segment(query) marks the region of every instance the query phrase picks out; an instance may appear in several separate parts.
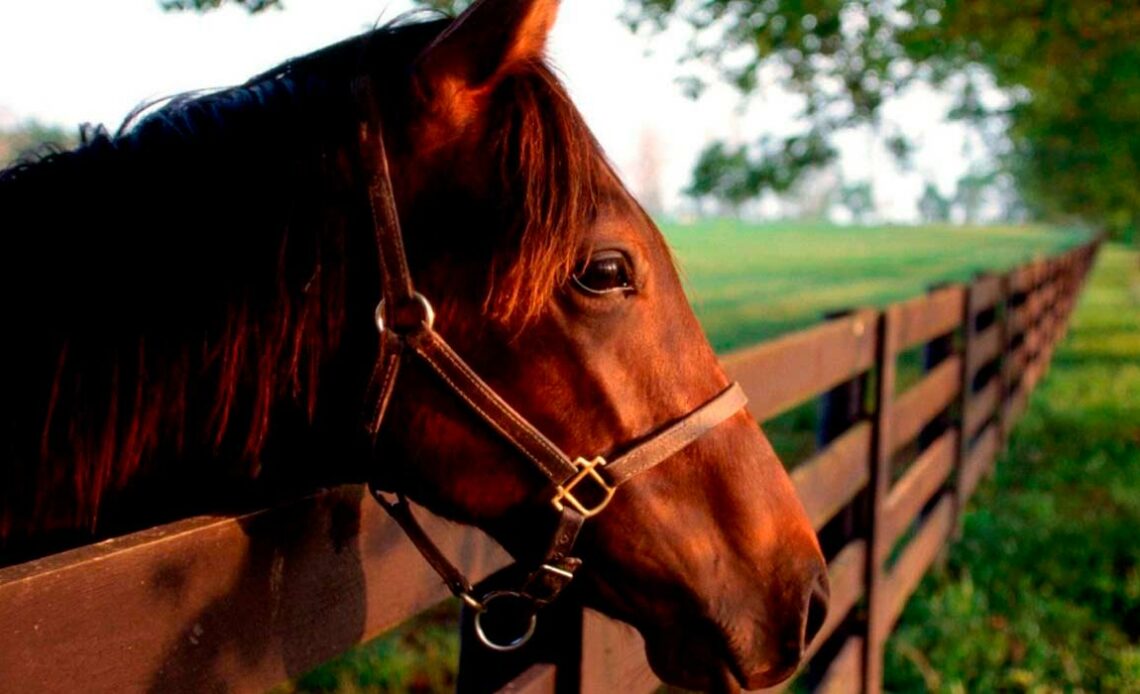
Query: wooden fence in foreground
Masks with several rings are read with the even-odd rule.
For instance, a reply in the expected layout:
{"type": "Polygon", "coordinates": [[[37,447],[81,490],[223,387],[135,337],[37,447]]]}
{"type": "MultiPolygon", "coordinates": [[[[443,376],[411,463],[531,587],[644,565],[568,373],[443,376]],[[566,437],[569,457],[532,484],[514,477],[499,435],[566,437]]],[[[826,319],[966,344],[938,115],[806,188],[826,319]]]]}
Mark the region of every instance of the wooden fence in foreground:
{"type": "MultiPolygon", "coordinates": [[[[831,606],[822,631],[811,647],[810,684],[824,692],[879,691],[884,641],[923,574],[955,532],[961,508],[990,467],[1048,364],[1097,249],[1093,243],[999,276],[981,276],[967,286],[949,286],[882,310],[858,310],[808,330],[726,356],[725,367],[748,391],[754,416],[765,421],[815,398],[820,402],[819,450],[791,473],[830,562],[831,606]],[[900,391],[899,355],[922,350],[923,373],[917,382],[900,391]]],[[[290,505],[237,518],[199,517],[0,570],[0,692],[263,691],[399,624],[447,598],[446,589],[399,530],[357,485],[325,491],[290,505]]],[[[464,647],[459,678],[461,691],[642,693],[658,688],[636,631],[567,603],[542,620],[543,628],[524,652],[503,657],[464,647]]],[[[500,548],[476,531],[430,518],[427,530],[474,577],[486,576],[509,562],[500,548]]]]}

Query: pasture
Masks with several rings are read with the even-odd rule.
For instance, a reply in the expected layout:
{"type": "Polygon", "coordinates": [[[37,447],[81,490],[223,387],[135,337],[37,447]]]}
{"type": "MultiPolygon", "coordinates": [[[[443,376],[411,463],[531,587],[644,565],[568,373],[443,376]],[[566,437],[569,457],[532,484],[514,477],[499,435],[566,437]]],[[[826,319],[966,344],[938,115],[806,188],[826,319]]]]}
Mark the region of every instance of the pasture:
{"type": "MultiPolygon", "coordinates": [[[[839,228],[827,226],[779,225],[749,226],[728,220],[688,226],[670,225],[665,230],[676,251],[690,294],[715,346],[722,351],[751,344],[817,321],[825,313],[846,307],[876,305],[918,294],[934,283],[967,279],[979,270],[999,270],[1077,244],[1086,237],[1080,232],[1030,228],[839,228]]],[[[455,606],[445,606],[431,615],[349,654],[301,679],[285,691],[327,691],[331,689],[386,691],[446,688],[452,680],[457,649],[453,629],[439,627],[455,618],[455,606]]],[[[816,411],[811,402],[768,423],[765,428],[790,465],[802,460],[813,444],[816,411]]],[[[899,670],[897,657],[890,677],[902,677],[903,682],[923,688],[922,679],[911,670],[899,670]]],[[[928,665],[935,669],[953,666],[949,663],[928,665]]]]}
{"type": "Polygon", "coordinates": [[[954,227],[950,226],[896,227],[842,227],[819,224],[788,223],[756,225],[734,220],[715,220],[690,224],[665,224],[661,225],[674,251],[697,313],[715,349],[722,352],[745,346],[818,322],[827,312],[862,306],[878,306],[917,295],[936,283],[966,280],[979,271],[1007,269],[1032,258],[1048,255],[1081,242],[1086,236],[1080,231],[1031,226],[954,227]]]}

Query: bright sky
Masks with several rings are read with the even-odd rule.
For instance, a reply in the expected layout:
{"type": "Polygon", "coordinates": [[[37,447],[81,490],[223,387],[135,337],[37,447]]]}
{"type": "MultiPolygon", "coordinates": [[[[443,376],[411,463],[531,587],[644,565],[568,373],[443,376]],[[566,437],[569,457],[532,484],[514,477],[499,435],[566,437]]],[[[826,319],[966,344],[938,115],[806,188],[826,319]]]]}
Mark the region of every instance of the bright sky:
{"type": "MultiPolygon", "coordinates": [[[[286,59],[358,33],[380,19],[391,18],[411,7],[409,0],[284,0],[287,9],[252,16],[231,6],[205,15],[161,12],[157,0],[3,0],[0,4],[0,126],[28,117],[68,126],[97,121],[113,127],[139,102],[183,91],[235,84],[286,59]]],[[[576,0],[564,2],[549,50],[577,103],[616,165],[629,178],[634,175],[643,139],[649,135],[661,143],[662,183],[668,208],[676,210],[683,204],[679,191],[688,183],[693,163],[704,144],[717,136],[742,143],[766,133],[781,134],[797,130],[794,100],[774,88],[742,109],[741,99],[727,87],[716,87],[696,102],[684,98],[675,82],[685,37],[682,30],[651,38],[633,36],[616,18],[622,4],[613,0],[576,0]]],[[[948,103],[943,95],[921,90],[891,105],[885,115],[919,143],[915,172],[898,172],[885,152],[869,148],[866,139],[856,134],[841,140],[840,174],[850,182],[874,177],[877,208],[882,219],[913,221],[924,180],[933,180],[948,194],[967,166],[962,128],[941,122],[948,103]]],[[[776,215],[783,209],[770,200],[762,209],[776,215]]]]}

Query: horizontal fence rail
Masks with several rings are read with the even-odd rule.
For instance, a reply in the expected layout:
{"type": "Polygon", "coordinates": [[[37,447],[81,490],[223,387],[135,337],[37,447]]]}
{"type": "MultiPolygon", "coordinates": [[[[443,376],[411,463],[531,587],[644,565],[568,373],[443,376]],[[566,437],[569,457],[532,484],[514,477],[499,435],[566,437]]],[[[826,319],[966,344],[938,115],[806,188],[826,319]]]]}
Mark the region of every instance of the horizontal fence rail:
{"type": "MultiPolygon", "coordinates": [[[[1000,275],[984,276],[879,310],[855,310],[816,327],[727,355],[723,366],[747,390],[752,414],[763,422],[812,400],[819,400],[819,449],[790,473],[829,560],[831,599],[827,620],[809,649],[808,683],[820,692],[879,692],[885,642],[911,593],[958,527],[963,506],[989,471],[1047,366],[1099,247],[1095,242],[1000,275]],[[899,362],[921,349],[922,374],[910,379],[899,362]]],[[[403,534],[358,485],[326,490],[289,505],[236,518],[195,518],[0,570],[0,690],[37,692],[104,691],[263,691],[403,622],[447,598],[447,591],[403,534]]],[[[560,605],[527,650],[502,657],[469,649],[470,616],[465,617],[460,691],[649,693],[661,685],[647,665],[641,637],[630,627],[574,605],[560,605]]],[[[477,530],[446,523],[421,510],[430,534],[471,575],[481,579],[508,564],[508,556],[477,530]]]]}

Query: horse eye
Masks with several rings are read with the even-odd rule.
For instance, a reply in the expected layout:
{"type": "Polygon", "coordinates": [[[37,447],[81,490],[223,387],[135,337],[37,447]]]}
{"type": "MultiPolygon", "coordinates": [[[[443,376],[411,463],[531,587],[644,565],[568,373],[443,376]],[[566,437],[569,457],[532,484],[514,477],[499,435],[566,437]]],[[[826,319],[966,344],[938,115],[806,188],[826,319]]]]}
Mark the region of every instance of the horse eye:
{"type": "Polygon", "coordinates": [[[607,294],[615,292],[634,292],[633,275],[628,258],[622,252],[610,250],[595,253],[583,267],[573,275],[573,281],[579,290],[589,294],[607,294]]]}

